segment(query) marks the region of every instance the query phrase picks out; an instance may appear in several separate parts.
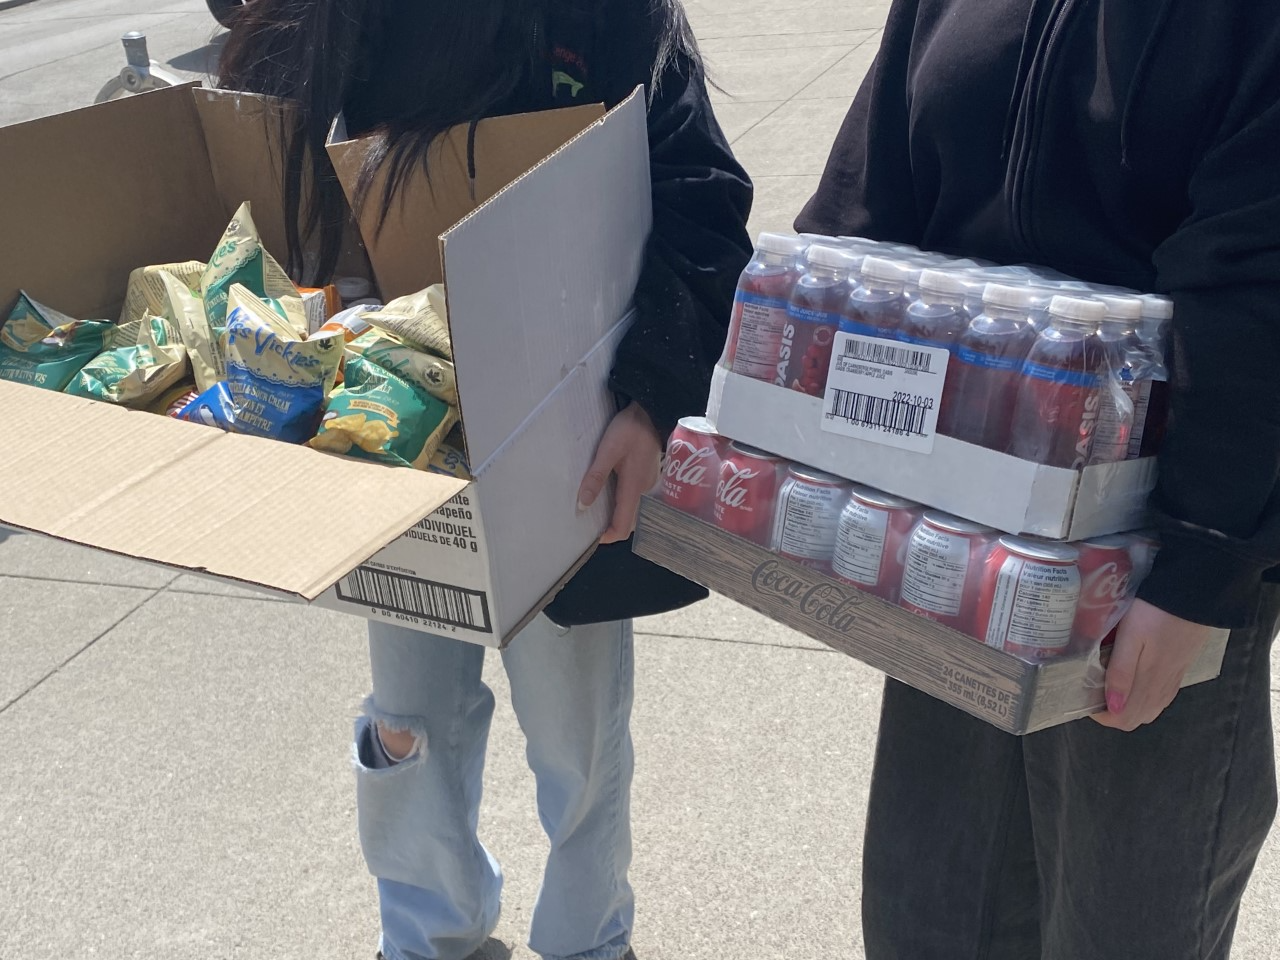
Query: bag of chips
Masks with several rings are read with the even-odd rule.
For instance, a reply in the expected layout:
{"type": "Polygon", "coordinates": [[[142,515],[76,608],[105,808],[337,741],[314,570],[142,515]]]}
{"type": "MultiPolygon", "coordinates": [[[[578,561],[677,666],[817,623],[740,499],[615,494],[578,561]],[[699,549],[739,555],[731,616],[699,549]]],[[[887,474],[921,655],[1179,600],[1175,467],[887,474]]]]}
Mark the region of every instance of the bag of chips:
{"type": "Polygon", "coordinates": [[[198,295],[180,279],[170,273],[160,273],[160,279],[166,295],[162,314],[177,330],[181,341],[187,349],[197,389],[202,392],[225,378],[225,360],[220,343],[209,326],[202,301],[198,295]]]}
{"type": "Polygon", "coordinates": [[[413,383],[358,355],[348,355],[344,385],[335,390],[329,401],[318,434],[307,444],[316,449],[392,464],[427,470],[441,441],[457,419],[456,410],[413,383]]]}
{"type": "Polygon", "coordinates": [[[469,467],[463,454],[458,449],[447,442],[442,442],[432,457],[428,468],[430,472],[467,480],[471,479],[469,467]]]}
{"type": "Polygon", "coordinates": [[[447,318],[445,287],[437,284],[411,295],[395,299],[379,309],[361,315],[371,324],[394,335],[404,344],[452,360],[452,350],[447,318]]]}
{"type": "MultiPolygon", "coordinates": [[[[286,297],[298,298],[301,310],[300,293],[280,266],[263,247],[251,215],[250,204],[246,201],[240,207],[224,233],[200,279],[200,290],[208,323],[216,341],[222,337],[227,325],[230,292],[233,285],[240,284],[257,297],[276,300],[286,297]]],[[[304,315],[297,336],[305,337],[306,331],[304,315]]]]}
{"type": "MultiPolygon", "coordinates": [[[[187,261],[178,263],[146,266],[133,270],[130,275],[124,304],[119,319],[119,325],[123,328],[133,324],[140,324],[146,315],[164,316],[169,294],[162,277],[167,274],[177,279],[189,289],[197,289],[207,265],[199,261],[187,261]]],[[[117,346],[128,346],[132,343],[117,346]]]]}
{"type": "Polygon", "coordinates": [[[456,406],[458,402],[454,365],[451,361],[408,345],[391,334],[375,329],[358,337],[348,345],[348,352],[359,355],[409,380],[450,405],[456,406]]]}
{"type": "Polygon", "coordinates": [[[81,368],[101,352],[115,325],[106,320],[78,321],[38,303],[22,292],[0,331],[0,379],[26,384],[61,392],[81,368]]]}
{"type": "Polygon", "coordinates": [[[235,413],[235,431],[300,443],[314,437],[329,391],[333,388],[344,347],[343,337],[336,333],[310,340],[299,339],[294,328],[277,309],[238,284],[231,287],[226,335],[227,384],[235,413]]]}
{"type": "Polygon", "coordinates": [[[229,432],[253,432],[252,430],[239,431],[237,412],[227,384],[220,382],[191,399],[173,415],[178,419],[210,426],[214,426],[229,432]]]}
{"type": "Polygon", "coordinates": [[[83,367],[70,382],[65,391],[70,394],[130,406],[145,406],[187,375],[189,368],[186,348],[174,342],[165,320],[148,316],[136,346],[106,350],[83,367]]]}

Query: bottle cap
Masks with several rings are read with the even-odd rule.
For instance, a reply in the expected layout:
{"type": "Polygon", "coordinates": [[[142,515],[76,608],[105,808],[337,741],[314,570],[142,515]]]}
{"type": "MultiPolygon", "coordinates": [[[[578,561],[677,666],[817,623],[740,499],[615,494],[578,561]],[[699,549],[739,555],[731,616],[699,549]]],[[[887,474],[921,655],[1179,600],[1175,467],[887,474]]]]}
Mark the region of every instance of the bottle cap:
{"type": "Polygon", "coordinates": [[[845,271],[851,270],[857,266],[859,258],[848,251],[837,247],[818,244],[810,246],[806,255],[806,259],[809,264],[845,271]]]}
{"type": "Polygon", "coordinates": [[[897,285],[904,284],[908,276],[908,271],[904,266],[888,258],[873,256],[867,256],[862,264],[861,273],[864,280],[876,280],[897,285]]]}
{"type": "Polygon", "coordinates": [[[1099,323],[1106,315],[1107,308],[1101,301],[1076,297],[1062,296],[1055,296],[1050,304],[1049,313],[1054,316],[1085,322],[1099,323]]]}
{"type": "Polygon", "coordinates": [[[1143,304],[1141,298],[1135,295],[1100,294],[1095,298],[1103,303],[1106,309],[1106,319],[1115,320],[1136,321],[1141,319],[1143,304]]]}
{"type": "Polygon", "coordinates": [[[801,237],[791,234],[763,232],[759,235],[757,242],[757,250],[766,253],[783,256],[797,256],[805,250],[806,243],[801,237]]]}
{"type": "Polygon", "coordinates": [[[1034,300],[1031,289],[1027,287],[1000,283],[987,283],[983,290],[982,299],[985,304],[1014,309],[1029,309],[1033,306],[1034,300]]]}
{"type": "Polygon", "coordinates": [[[918,284],[922,293],[947,296],[965,296],[971,286],[964,276],[957,273],[935,268],[928,268],[921,272],[918,284]]]}
{"type": "Polygon", "coordinates": [[[1174,306],[1172,300],[1164,296],[1153,294],[1147,294],[1140,297],[1143,307],[1142,314],[1144,318],[1155,320],[1169,320],[1173,318],[1174,306]]]}

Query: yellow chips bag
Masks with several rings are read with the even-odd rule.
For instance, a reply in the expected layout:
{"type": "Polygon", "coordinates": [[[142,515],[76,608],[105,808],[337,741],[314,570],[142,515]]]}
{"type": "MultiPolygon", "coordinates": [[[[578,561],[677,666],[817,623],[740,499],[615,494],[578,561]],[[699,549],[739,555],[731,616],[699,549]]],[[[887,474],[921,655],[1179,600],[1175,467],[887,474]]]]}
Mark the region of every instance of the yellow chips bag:
{"type": "Polygon", "coordinates": [[[443,286],[437,284],[411,295],[395,299],[378,310],[362,314],[363,318],[373,325],[392,334],[406,345],[427,351],[452,361],[452,351],[448,325],[445,291],[443,286]]]}

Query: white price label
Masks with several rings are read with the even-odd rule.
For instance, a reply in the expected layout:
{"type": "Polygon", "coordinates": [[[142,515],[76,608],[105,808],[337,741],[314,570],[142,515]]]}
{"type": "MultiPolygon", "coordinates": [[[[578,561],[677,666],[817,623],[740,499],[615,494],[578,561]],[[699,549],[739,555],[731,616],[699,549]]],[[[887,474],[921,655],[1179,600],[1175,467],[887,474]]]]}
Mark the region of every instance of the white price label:
{"type": "Polygon", "coordinates": [[[835,338],[826,389],[822,430],[916,452],[932,452],[949,357],[947,349],[841,332],[835,338]]]}

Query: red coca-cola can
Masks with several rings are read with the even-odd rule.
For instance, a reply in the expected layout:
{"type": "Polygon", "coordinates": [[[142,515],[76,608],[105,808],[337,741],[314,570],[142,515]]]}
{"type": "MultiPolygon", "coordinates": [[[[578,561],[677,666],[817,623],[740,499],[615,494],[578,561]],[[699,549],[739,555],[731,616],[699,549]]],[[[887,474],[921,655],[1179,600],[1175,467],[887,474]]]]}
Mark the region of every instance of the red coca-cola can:
{"type": "Polygon", "coordinates": [[[731,444],[721,462],[713,507],[713,521],[721,529],[763,546],[771,545],[775,506],[784,459],[737,442],[731,444]]]}
{"type": "Polygon", "coordinates": [[[899,605],[912,612],[966,633],[972,633],[974,614],[977,605],[983,562],[995,533],[991,528],[936,511],[927,511],[914,529],[908,542],[899,605]]]}
{"type": "Polygon", "coordinates": [[[922,509],[919,504],[868,487],[854,486],[839,520],[832,564],[834,575],[842,581],[895,604],[900,596],[907,547],[913,530],[920,519],[922,509]]]}
{"type": "Polygon", "coordinates": [[[773,532],[773,549],[780,555],[815,569],[830,570],[840,516],[848,500],[853,485],[848,480],[794,463],[789,468],[778,493],[773,532]]]}
{"type": "Polygon", "coordinates": [[[1067,544],[1005,536],[999,538],[986,559],[975,620],[976,636],[988,645],[1028,660],[1048,659],[1066,652],[1071,644],[1077,607],[1081,594],[1081,573],[1077,548],[1067,544]]]}
{"type": "Polygon", "coordinates": [[[1075,636],[1082,645],[1091,645],[1103,642],[1117,625],[1119,609],[1129,594],[1135,569],[1134,550],[1136,541],[1134,537],[1123,535],[1111,535],[1078,543],[1081,592],[1075,623],[1075,636]]]}
{"type": "Polygon", "coordinates": [[[668,443],[661,485],[663,501],[689,514],[705,520],[712,520],[712,505],[718,480],[722,449],[727,445],[704,417],[688,417],[680,420],[668,443]]]}

